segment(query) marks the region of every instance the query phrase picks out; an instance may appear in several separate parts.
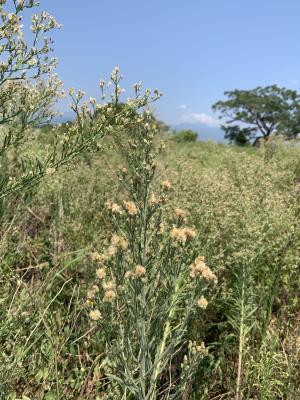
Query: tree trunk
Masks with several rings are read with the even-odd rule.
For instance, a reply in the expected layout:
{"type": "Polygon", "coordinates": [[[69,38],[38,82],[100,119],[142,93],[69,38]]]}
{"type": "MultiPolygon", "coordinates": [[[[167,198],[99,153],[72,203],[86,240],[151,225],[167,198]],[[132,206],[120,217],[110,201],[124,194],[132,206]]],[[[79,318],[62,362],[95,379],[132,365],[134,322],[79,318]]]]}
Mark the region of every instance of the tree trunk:
{"type": "Polygon", "coordinates": [[[256,147],[258,147],[262,144],[260,143],[265,143],[269,140],[270,134],[270,133],[267,134],[263,136],[260,136],[256,138],[255,139],[253,143],[253,146],[256,147]]]}

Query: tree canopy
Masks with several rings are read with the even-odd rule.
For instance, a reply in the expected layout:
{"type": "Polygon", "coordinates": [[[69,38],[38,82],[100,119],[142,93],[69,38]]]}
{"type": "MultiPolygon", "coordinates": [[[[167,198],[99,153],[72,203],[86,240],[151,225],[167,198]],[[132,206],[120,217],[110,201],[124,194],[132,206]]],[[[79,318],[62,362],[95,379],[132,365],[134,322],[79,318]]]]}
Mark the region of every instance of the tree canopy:
{"type": "Polygon", "coordinates": [[[260,139],[266,140],[273,134],[279,134],[289,138],[295,138],[300,132],[300,95],[297,91],[279,87],[275,85],[263,87],[258,87],[252,90],[238,90],[228,91],[224,93],[228,98],[223,101],[219,101],[213,105],[213,110],[219,112],[222,119],[227,119],[221,128],[225,131],[225,138],[237,144],[243,145],[252,142],[255,144],[260,139]]]}

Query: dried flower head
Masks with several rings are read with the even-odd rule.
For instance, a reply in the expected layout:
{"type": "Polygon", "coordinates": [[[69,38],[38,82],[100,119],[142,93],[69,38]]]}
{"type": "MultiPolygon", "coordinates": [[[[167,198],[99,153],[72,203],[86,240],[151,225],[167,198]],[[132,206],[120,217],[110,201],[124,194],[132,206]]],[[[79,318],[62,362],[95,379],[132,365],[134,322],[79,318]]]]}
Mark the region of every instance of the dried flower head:
{"type": "Polygon", "coordinates": [[[130,216],[134,216],[136,215],[138,211],[137,212],[137,208],[134,202],[130,201],[124,201],[124,206],[127,212],[130,216]]]}
{"type": "Polygon", "coordinates": [[[106,275],[106,273],[105,268],[99,268],[98,270],[97,268],[96,274],[99,279],[104,279],[106,275]]]}
{"type": "Polygon", "coordinates": [[[127,168],[123,166],[120,168],[121,173],[124,175],[128,172],[127,168]]]}
{"type": "Polygon", "coordinates": [[[202,309],[206,309],[208,304],[208,302],[204,296],[202,296],[198,299],[197,303],[198,307],[202,309]]]}
{"type": "Polygon", "coordinates": [[[90,257],[92,261],[95,261],[99,263],[100,264],[102,264],[104,262],[105,258],[102,254],[101,256],[98,252],[94,252],[90,254],[90,257]]]}
{"type": "Polygon", "coordinates": [[[122,214],[122,208],[117,204],[109,200],[105,203],[108,210],[109,210],[114,214],[122,214]]]}
{"type": "Polygon", "coordinates": [[[196,232],[193,230],[189,228],[179,228],[173,227],[173,228],[171,231],[170,235],[173,240],[179,242],[183,244],[186,244],[186,242],[191,240],[195,238],[196,236],[196,232]]]}
{"type": "Polygon", "coordinates": [[[87,298],[88,300],[92,300],[94,298],[95,294],[96,293],[92,290],[90,288],[87,292],[87,298]]]}
{"type": "Polygon", "coordinates": [[[158,205],[160,201],[159,201],[158,197],[157,199],[154,193],[151,193],[149,199],[149,204],[150,206],[154,206],[158,205]]]}
{"type": "Polygon", "coordinates": [[[117,234],[113,234],[111,241],[111,244],[109,248],[108,252],[110,256],[114,256],[118,250],[123,251],[124,251],[127,249],[128,245],[127,241],[122,237],[118,236],[117,234]]]}
{"type": "Polygon", "coordinates": [[[175,216],[180,220],[184,220],[186,218],[187,214],[184,210],[178,208],[176,209],[175,210],[175,216]]]}
{"type": "Polygon", "coordinates": [[[141,266],[142,265],[137,265],[134,270],[134,275],[137,277],[143,277],[145,275],[146,271],[145,267],[141,266]]]}
{"type": "Polygon", "coordinates": [[[170,180],[164,180],[161,184],[162,189],[166,191],[170,189],[171,185],[172,184],[168,181],[170,180]]]}
{"type": "Polygon", "coordinates": [[[116,288],[116,283],[113,281],[106,281],[104,282],[103,282],[102,286],[105,291],[110,290],[115,290],[116,288]]]}
{"type": "Polygon", "coordinates": [[[217,282],[217,278],[216,276],[206,264],[203,256],[198,256],[195,260],[190,266],[190,275],[192,278],[201,277],[208,282],[218,283],[217,282]]]}
{"type": "Polygon", "coordinates": [[[122,214],[122,210],[120,206],[118,204],[114,203],[113,203],[111,207],[111,212],[114,214],[122,214]]]}
{"type": "Polygon", "coordinates": [[[91,300],[92,299],[93,299],[95,295],[99,290],[98,286],[94,285],[92,288],[87,291],[87,299],[91,300]]]}
{"type": "Polygon", "coordinates": [[[193,230],[189,228],[183,228],[183,232],[186,237],[186,240],[191,240],[195,238],[196,236],[196,232],[193,230]]]}
{"type": "Polygon", "coordinates": [[[95,321],[97,321],[101,319],[102,317],[101,312],[97,309],[93,310],[91,310],[89,314],[90,318],[95,321]]]}
{"type": "Polygon", "coordinates": [[[204,279],[209,282],[211,281],[212,282],[216,283],[217,281],[216,275],[213,273],[209,267],[208,267],[202,271],[202,275],[203,279],[204,279]]]}
{"type": "Polygon", "coordinates": [[[201,265],[205,265],[205,257],[203,256],[197,256],[195,260],[195,263],[201,265]]]}
{"type": "Polygon", "coordinates": [[[117,294],[116,293],[114,290],[107,290],[104,295],[104,300],[107,301],[111,302],[112,301],[115,299],[117,294]]]}

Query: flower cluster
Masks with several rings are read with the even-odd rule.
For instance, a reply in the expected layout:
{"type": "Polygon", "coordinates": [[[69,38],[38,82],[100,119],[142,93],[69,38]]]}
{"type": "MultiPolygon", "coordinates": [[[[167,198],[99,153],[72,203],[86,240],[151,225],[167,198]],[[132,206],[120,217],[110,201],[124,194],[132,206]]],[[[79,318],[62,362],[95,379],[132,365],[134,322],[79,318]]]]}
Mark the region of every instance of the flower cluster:
{"type": "Polygon", "coordinates": [[[195,260],[190,266],[190,277],[194,278],[198,277],[202,277],[205,281],[210,282],[217,283],[217,278],[216,276],[206,264],[203,256],[198,256],[195,260]]]}
{"type": "Polygon", "coordinates": [[[99,263],[100,265],[104,265],[103,264],[105,260],[105,256],[101,254],[100,254],[97,252],[93,252],[89,255],[91,260],[91,261],[99,263]]]}
{"type": "Polygon", "coordinates": [[[176,242],[178,242],[184,245],[196,237],[196,232],[190,228],[186,227],[182,228],[173,227],[173,228],[170,233],[171,238],[176,242]]]}
{"type": "Polygon", "coordinates": [[[123,212],[122,207],[116,203],[113,202],[109,200],[106,202],[106,206],[109,211],[113,214],[120,214],[120,216],[123,212]]]}
{"type": "Polygon", "coordinates": [[[124,207],[129,215],[132,216],[133,216],[137,215],[138,211],[136,205],[133,201],[124,201],[124,207]]]}
{"type": "Polygon", "coordinates": [[[123,237],[116,235],[118,234],[113,234],[112,238],[111,239],[111,243],[108,252],[109,256],[113,256],[119,251],[124,251],[127,249],[128,245],[127,241],[123,237]]]}
{"type": "Polygon", "coordinates": [[[153,207],[157,206],[158,204],[159,206],[160,200],[160,199],[156,197],[154,193],[151,193],[149,199],[149,205],[153,207]]]}
{"type": "Polygon", "coordinates": [[[112,281],[104,281],[102,285],[102,286],[104,290],[104,301],[108,301],[109,302],[113,301],[116,297],[117,296],[116,289],[116,285],[115,281],[111,280],[112,281]]]}
{"type": "Polygon", "coordinates": [[[137,265],[133,270],[127,271],[126,270],[125,276],[124,274],[125,279],[131,279],[144,277],[146,273],[146,268],[140,265],[137,265]]]}
{"type": "Polygon", "coordinates": [[[208,355],[208,351],[206,347],[205,346],[204,342],[201,342],[199,345],[197,342],[193,341],[189,341],[188,348],[192,354],[200,353],[200,354],[204,355],[208,355]]]}

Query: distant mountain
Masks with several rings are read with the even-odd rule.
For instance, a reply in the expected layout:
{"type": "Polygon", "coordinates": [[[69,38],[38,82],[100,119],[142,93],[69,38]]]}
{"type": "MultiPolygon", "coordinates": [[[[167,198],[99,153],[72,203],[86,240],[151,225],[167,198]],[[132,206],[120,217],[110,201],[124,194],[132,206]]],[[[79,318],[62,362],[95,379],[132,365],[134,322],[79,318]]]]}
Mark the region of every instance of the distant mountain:
{"type": "Polygon", "coordinates": [[[70,121],[73,121],[75,118],[75,113],[71,111],[66,111],[62,116],[58,116],[54,118],[52,122],[56,124],[62,123],[70,121]]]}
{"type": "Polygon", "coordinates": [[[211,140],[218,142],[226,143],[227,142],[224,138],[224,133],[220,127],[216,126],[208,126],[204,124],[198,123],[183,123],[177,125],[173,127],[176,131],[178,131],[186,129],[190,129],[198,133],[198,140],[202,141],[211,140]]]}

